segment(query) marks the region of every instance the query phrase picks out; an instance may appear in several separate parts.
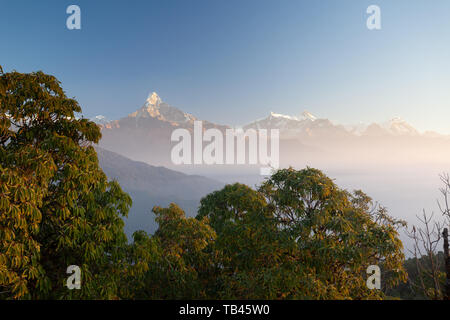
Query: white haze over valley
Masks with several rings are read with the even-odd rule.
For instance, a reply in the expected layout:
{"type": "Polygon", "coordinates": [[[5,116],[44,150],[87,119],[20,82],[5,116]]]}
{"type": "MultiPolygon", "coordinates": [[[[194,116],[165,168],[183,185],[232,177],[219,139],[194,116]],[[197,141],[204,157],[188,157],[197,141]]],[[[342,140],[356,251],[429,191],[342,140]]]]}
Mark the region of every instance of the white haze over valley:
{"type": "MultiPolygon", "coordinates": [[[[317,118],[309,111],[300,111],[298,116],[292,116],[271,112],[268,116],[242,126],[244,130],[249,129],[280,129],[280,168],[291,166],[298,169],[308,166],[320,169],[335,181],[337,185],[348,190],[361,189],[379,203],[388,208],[390,215],[407,221],[410,227],[418,222],[415,215],[421,215],[424,208],[430,214],[433,210],[437,219],[441,217],[436,201],[440,196],[440,183],[439,174],[450,171],[450,137],[434,132],[420,132],[401,118],[394,118],[383,123],[355,124],[339,124],[326,119],[317,118]]],[[[170,142],[171,133],[179,127],[192,131],[194,121],[200,119],[165,103],[154,91],[139,110],[121,119],[111,121],[102,115],[92,119],[102,127],[102,137],[99,146],[136,161],[141,161],[154,166],[163,166],[176,171],[204,176],[225,183],[241,182],[255,187],[265,178],[259,174],[259,165],[174,165],[170,160],[170,152],[175,143],[170,142]]],[[[223,131],[230,127],[223,124],[216,124],[202,119],[204,129],[213,128],[223,131]]],[[[402,230],[401,237],[407,248],[410,242],[402,230]]]]}

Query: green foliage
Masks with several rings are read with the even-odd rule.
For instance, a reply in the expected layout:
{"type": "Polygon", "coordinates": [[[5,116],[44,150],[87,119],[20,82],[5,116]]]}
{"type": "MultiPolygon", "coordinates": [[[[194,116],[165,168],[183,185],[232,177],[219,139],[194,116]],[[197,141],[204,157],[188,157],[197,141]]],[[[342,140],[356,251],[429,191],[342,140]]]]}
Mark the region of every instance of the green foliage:
{"type": "Polygon", "coordinates": [[[193,218],[186,218],[184,213],[176,204],[172,204],[167,208],[154,207],[153,211],[157,216],[156,220],[160,225],[154,236],[150,236],[141,231],[134,233],[134,242],[131,246],[130,264],[138,270],[134,274],[130,274],[130,278],[127,282],[130,288],[125,294],[124,298],[147,299],[206,299],[206,289],[211,274],[212,262],[210,253],[206,250],[208,246],[216,237],[215,233],[209,225],[207,219],[198,220],[193,218]]]}
{"type": "Polygon", "coordinates": [[[267,206],[265,199],[262,194],[242,184],[226,185],[222,190],[214,192],[201,200],[198,219],[209,218],[211,225],[217,233],[217,239],[211,246],[210,250],[215,258],[215,280],[214,287],[218,289],[214,294],[213,298],[243,298],[247,299],[258,298],[274,298],[281,297],[292,283],[289,279],[291,270],[280,268],[284,262],[288,263],[292,248],[281,239],[267,206]],[[281,287],[285,288],[282,292],[278,291],[281,287]],[[278,287],[273,284],[278,281],[278,287]]]}
{"type": "Polygon", "coordinates": [[[221,266],[218,275],[221,298],[276,299],[281,298],[342,299],[382,298],[382,292],[368,289],[366,285],[366,268],[372,264],[378,264],[385,272],[390,274],[388,287],[406,278],[402,265],[403,258],[402,245],[398,237],[397,229],[404,222],[392,220],[381,207],[370,211],[371,199],[359,190],[352,194],[339,188],[319,170],[309,168],[299,171],[291,169],[279,170],[256,191],[240,184],[230,185],[205,197],[201,202],[199,218],[208,217],[217,234],[217,240],[212,245],[221,266]]]}
{"type": "Polygon", "coordinates": [[[236,222],[245,219],[255,214],[264,212],[266,204],[264,197],[260,194],[247,186],[242,184],[237,183],[235,184],[225,186],[222,190],[213,192],[201,200],[201,205],[198,212],[198,218],[208,217],[210,221],[210,225],[220,234],[229,222],[236,222]]]}
{"type": "MultiPolygon", "coordinates": [[[[435,293],[433,280],[430,272],[432,268],[429,256],[424,255],[417,260],[416,258],[409,258],[405,260],[404,267],[408,275],[408,279],[406,283],[401,283],[387,291],[387,294],[393,297],[397,297],[406,300],[427,300],[435,296],[440,296],[441,292],[435,293]],[[418,268],[418,263],[425,268],[424,269],[418,268]],[[427,292],[425,295],[424,288],[427,292]]],[[[441,288],[444,288],[446,277],[445,270],[444,253],[440,250],[437,254],[433,254],[433,259],[439,262],[439,281],[441,288]]]]}
{"type": "Polygon", "coordinates": [[[309,168],[299,171],[291,169],[278,170],[259,190],[265,195],[277,221],[279,228],[289,233],[291,239],[295,240],[300,250],[300,259],[303,265],[310,266],[314,272],[317,281],[333,292],[326,298],[381,298],[380,291],[368,290],[365,282],[366,276],[365,271],[369,265],[378,265],[386,272],[390,273],[388,287],[406,278],[402,265],[404,259],[402,243],[398,238],[397,228],[405,225],[404,221],[397,221],[388,216],[385,209],[381,207],[371,209],[371,199],[361,191],[356,191],[352,194],[339,188],[319,170],[309,168]]]}
{"type": "Polygon", "coordinates": [[[13,72],[0,74],[0,177],[1,181],[0,222],[0,291],[4,292],[2,297],[19,298],[113,298],[117,291],[115,277],[119,272],[121,247],[126,243],[121,215],[126,215],[131,204],[131,199],[120,188],[116,182],[109,182],[99,167],[96,153],[91,144],[98,142],[101,136],[99,128],[93,123],[85,119],[76,119],[75,114],[82,111],[76,100],[67,98],[56,78],[40,72],[25,74],[13,72]],[[82,289],[69,291],[64,287],[67,276],[66,269],[71,263],[80,266],[82,273],[82,289]]]}

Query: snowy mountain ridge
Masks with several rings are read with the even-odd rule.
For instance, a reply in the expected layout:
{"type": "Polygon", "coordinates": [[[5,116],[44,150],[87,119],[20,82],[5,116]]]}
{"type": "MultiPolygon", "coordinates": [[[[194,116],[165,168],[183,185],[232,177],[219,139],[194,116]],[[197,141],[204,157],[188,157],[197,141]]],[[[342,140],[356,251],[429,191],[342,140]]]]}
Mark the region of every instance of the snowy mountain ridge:
{"type": "MultiPolygon", "coordinates": [[[[385,135],[406,136],[418,136],[422,134],[406,121],[397,117],[383,123],[373,123],[367,124],[363,123],[344,125],[333,122],[328,119],[317,117],[310,112],[305,110],[298,116],[294,116],[271,112],[267,117],[256,120],[243,126],[244,129],[252,128],[255,129],[278,129],[287,136],[295,136],[300,134],[313,135],[319,131],[322,136],[329,134],[351,135],[358,136],[364,135],[375,136],[385,135]]],[[[156,92],[151,92],[148,96],[143,106],[139,109],[128,115],[128,118],[143,119],[154,119],[170,123],[175,126],[192,124],[197,118],[191,114],[185,112],[164,102],[156,92]]],[[[102,126],[110,126],[110,123],[117,122],[108,120],[105,116],[99,115],[90,120],[102,126]]],[[[423,135],[439,135],[434,133],[426,133],[423,135]]]]}

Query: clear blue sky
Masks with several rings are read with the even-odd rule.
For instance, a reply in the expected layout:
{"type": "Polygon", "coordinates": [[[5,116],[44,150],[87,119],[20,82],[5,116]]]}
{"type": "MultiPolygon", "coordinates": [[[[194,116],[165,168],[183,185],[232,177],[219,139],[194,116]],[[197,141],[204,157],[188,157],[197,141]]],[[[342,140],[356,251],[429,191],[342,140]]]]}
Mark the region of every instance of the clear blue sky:
{"type": "Polygon", "coordinates": [[[102,114],[112,119],[123,117],[141,106],[150,91],[156,91],[167,102],[201,118],[221,123],[240,124],[265,116],[271,111],[296,115],[306,109],[318,116],[346,123],[382,121],[399,115],[421,130],[434,130],[450,134],[450,0],[400,0],[392,1],[370,0],[309,1],[217,0],[100,1],[64,0],[45,1],[0,0],[0,63],[6,71],[15,70],[22,72],[41,70],[59,77],[68,95],[79,100],[87,117],[102,114]],[[382,30],[370,32],[366,27],[366,8],[373,3],[381,7],[382,30]],[[71,31],[66,28],[66,7],[71,4],[80,5],[82,17],[82,29],[71,31]]]}

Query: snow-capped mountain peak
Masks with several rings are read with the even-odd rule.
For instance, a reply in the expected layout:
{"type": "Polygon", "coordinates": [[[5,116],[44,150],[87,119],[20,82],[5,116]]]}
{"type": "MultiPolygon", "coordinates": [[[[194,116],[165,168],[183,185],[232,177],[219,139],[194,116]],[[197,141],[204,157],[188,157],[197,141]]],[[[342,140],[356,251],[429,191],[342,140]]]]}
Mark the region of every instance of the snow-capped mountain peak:
{"type": "Polygon", "coordinates": [[[390,120],[383,123],[372,123],[369,125],[362,123],[355,125],[349,125],[345,128],[350,132],[357,135],[382,136],[386,135],[403,136],[416,136],[420,135],[419,131],[417,130],[411,125],[406,121],[398,117],[395,117],[390,120]]]}
{"type": "Polygon", "coordinates": [[[279,114],[274,112],[270,112],[270,116],[268,117],[273,118],[282,118],[292,120],[296,120],[296,121],[300,120],[296,117],[282,114],[279,114]]]}
{"type": "Polygon", "coordinates": [[[316,117],[312,114],[309,112],[305,110],[302,114],[303,121],[304,120],[309,120],[313,121],[317,120],[317,117],[316,117]]]}
{"type": "Polygon", "coordinates": [[[349,134],[345,130],[339,126],[335,125],[326,119],[321,119],[316,117],[306,110],[298,117],[285,115],[271,112],[269,116],[263,119],[257,120],[244,126],[245,129],[251,128],[254,129],[278,129],[283,136],[283,137],[294,138],[305,136],[323,136],[328,133],[333,136],[349,134]]]}
{"type": "Polygon", "coordinates": [[[192,115],[184,112],[176,108],[169,105],[162,100],[156,92],[153,92],[149,94],[143,107],[134,112],[129,115],[129,117],[134,118],[155,118],[159,120],[166,121],[174,123],[183,123],[195,120],[196,118],[192,115]]]}
{"type": "Polygon", "coordinates": [[[106,124],[107,123],[111,121],[104,116],[102,115],[98,115],[93,118],[91,119],[90,120],[97,124],[102,125],[106,124]]]}
{"type": "Polygon", "coordinates": [[[383,124],[383,127],[389,131],[393,134],[402,135],[418,135],[419,133],[416,129],[407,122],[399,117],[395,117],[390,120],[386,123],[383,124]]]}
{"type": "MultiPolygon", "coordinates": [[[[320,137],[330,136],[334,137],[341,136],[420,136],[420,132],[403,119],[396,117],[384,123],[375,123],[367,124],[363,123],[342,125],[336,122],[314,116],[311,112],[305,110],[298,116],[293,116],[272,112],[264,118],[256,120],[243,126],[244,129],[252,128],[255,129],[279,129],[283,136],[295,138],[307,136],[322,136],[320,137]]],[[[152,125],[154,120],[169,122],[170,125],[179,126],[191,125],[197,118],[192,115],[170,105],[164,102],[156,92],[151,91],[142,107],[134,112],[128,115],[128,119],[136,119],[136,125],[138,125],[138,120],[143,121],[152,125]]],[[[111,121],[102,115],[98,115],[90,120],[102,126],[108,126],[119,125],[119,120],[115,121],[111,121]]]]}
{"type": "Polygon", "coordinates": [[[162,100],[156,92],[152,92],[148,97],[146,101],[146,105],[159,106],[162,102],[162,100]]]}
{"type": "Polygon", "coordinates": [[[304,134],[311,136],[315,136],[319,135],[324,136],[335,136],[339,135],[344,136],[352,135],[357,136],[384,136],[388,135],[397,136],[417,136],[422,135],[415,128],[403,119],[396,117],[384,123],[373,123],[369,125],[361,123],[350,125],[341,125],[326,119],[318,118],[309,112],[305,111],[298,117],[286,115],[273,112],[267,117],[248,124],[243,128],[266,129],[279,129],[284,136],[294,137],[298,137],[304,134]]]}
{"type": "Polygon", "coordinates": [[[281,118],[296,121],[309,120],[313,121],[317,120],[317,116],[316,118],[314,115],[307,111],[304,111],[301,115],[301,117],[292,116],[288,115],[281,114],[273,112],[270,112],[270,114],[269,118],[281,118]]]}

